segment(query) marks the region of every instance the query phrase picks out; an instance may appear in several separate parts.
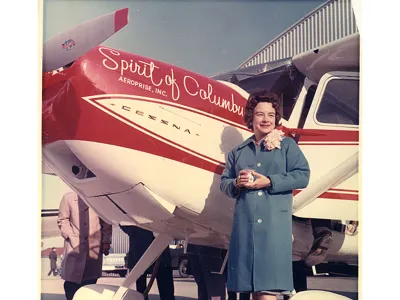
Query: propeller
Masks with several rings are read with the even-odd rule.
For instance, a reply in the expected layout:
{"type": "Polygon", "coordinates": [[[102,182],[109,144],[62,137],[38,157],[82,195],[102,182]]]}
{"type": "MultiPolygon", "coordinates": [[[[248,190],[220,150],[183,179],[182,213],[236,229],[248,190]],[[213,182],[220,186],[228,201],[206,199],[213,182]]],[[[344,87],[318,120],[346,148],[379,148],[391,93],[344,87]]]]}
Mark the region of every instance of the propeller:
{"type": "Polygon", "coordinates": [[[72,29],[53,37],[44,43],[43,48],[43,72],[49,72],[55,70],[71,63],[87,52],[100,44],[128,24],[128,8],[124,8],[88,21],[79,25],[72,29]]]}

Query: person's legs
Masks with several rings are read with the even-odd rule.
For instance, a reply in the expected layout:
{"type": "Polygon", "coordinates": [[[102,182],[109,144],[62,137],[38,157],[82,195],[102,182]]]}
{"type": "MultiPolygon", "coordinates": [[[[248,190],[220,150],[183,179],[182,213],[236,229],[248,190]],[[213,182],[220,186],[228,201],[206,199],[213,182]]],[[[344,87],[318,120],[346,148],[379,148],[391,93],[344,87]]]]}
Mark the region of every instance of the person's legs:
{"type": "Polygon", "coordinates": [[[173,271],[171,267],[169,267],[162,263],[160,263],[156,279],[157,279],[157,283],[159,291],[160,299],[163,300],[175,300],[174,293],[173,271]]]}
{"type": "MultiPolygon", "coordinates": [[[[299,261],[294,261],[292,262],[293,270],[293,278],[294,288],[296,292],[306,291],[307,289],[307,268],[309,268],[302,259],[299,261]]],[[[284,300],[287,300],[291,297],[288,295],[284,295],[284,300]]]]}
{"type": "Polygon", "coordinates": [[[228,300],[237,300],[237,294],[236,292],[228,291],[228,300]]]}
{"type": "Polygon", "coordinates": [[[239,296],[239,300],[250,300],[250,293],[240,293],[239,296]]]}
{"type": "MultiPolygon", "coordinates": [[[[142,294],[145,292],[147,285],[147,273],[145,272],[144,274],[137,279],[136,284],[136,290],[142,294]]],[[[146,297],[145,300],[148,300],[148,297],[146,297]]]]}
{"type": "Polygon", "coordinates": [[[92,284],[96,284],[98,279],[90,279],[92,280],[87,280],[82,282],[81,286],[89,285],[92,284]]]}
{"type": "Polygon", "coordinates": [[[73,300],[73,298],[78,289],[81,287],[81,284],[78,284],[73,282],[65,281],[64,283],[64,287],[65,295],[67,300],[73,300]]]}
{"type": "Polygon", "coordinates": [[[193,254],[189,254],[189,261],[193,275],[198,287],[198,300],[207,300],[209,299],[207,290],[206,281],[200,261],[198,255],[193,254]]]}
{"type": "Polygon", "coordinates": [[[306,266],[304,261],[302,260],[300,261],[293,261],[292,266],[293,264],[293,278],[294,288],[296,292],[306,291],[307,289],[307,266],[306,266]]]}

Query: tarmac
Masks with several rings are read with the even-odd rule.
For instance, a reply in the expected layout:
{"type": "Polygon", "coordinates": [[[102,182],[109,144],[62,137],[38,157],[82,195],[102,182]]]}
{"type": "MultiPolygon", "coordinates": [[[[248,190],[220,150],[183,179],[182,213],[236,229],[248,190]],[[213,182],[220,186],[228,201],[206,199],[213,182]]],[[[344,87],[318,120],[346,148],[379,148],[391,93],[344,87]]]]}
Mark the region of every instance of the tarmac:
{"type": "MultiPolygon", "coordinates": [[[[330,277],[320,275],[322,276],[316,276],[308,277],[308,288],[313,291],[314,289],[328,291],[340,294],[354,300],[358,300],[358,278],[354,277],[330,277]]],[[[65,300],[63,285],[64,281],[59,276],[47,275],[49,268],[48,259],[42,259],[41,282],[41,300],[65,300]]],[[[192,277],[186,278],[181,278],[175,270],[174,273],[174,278],[175,296],[176,300],[190,300],[197,299],[197,285],[192,277]]],[[[125,278],[121,278],[113,275],[102,277],[98,280],[98,284],[107,284],[119,286],[125,278]]],[[[149,294],[149,300],[159,300],[160,298],[158,294],[157,282],[155,280],[149,294]]]]}

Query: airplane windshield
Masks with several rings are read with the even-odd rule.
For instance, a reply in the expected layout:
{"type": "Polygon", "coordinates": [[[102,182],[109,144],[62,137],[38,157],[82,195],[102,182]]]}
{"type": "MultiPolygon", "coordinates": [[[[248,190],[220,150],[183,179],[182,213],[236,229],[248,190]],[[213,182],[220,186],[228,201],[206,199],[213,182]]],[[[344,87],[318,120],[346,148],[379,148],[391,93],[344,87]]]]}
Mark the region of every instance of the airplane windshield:
{"type": "Polygon", "coordinates": [[[252,77],[269,71],[285,65],[289,65],[291,63],[291,59],[283,59],[273,62],[269,62],[243,68],[233,70],[221,73],[211,76],[212,79],[217,80],[221,80],[230,82],[234,83],[235,80],[241,81],[252,77]]]}
{"type": "Polygon", "coordinates": [[[230,82],[240,87],[249,93],[249,94],[263,90],[268,90],[275,93],[281,97],[282,115],[285,120],[289,119],[292,112],[299,93],[304,82],[304,75],[297,71],[289,58],[275,62],[262,64],[232,71],[211,77],[215,80],[221,80],[230,82]]]}

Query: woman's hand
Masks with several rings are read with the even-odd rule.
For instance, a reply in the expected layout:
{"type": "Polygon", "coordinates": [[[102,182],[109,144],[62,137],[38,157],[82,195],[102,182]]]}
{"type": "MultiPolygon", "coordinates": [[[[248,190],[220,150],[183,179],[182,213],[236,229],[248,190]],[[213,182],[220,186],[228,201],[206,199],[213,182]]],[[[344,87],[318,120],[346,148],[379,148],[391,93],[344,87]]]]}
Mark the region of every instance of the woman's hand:
{"type": "Polygon", "coordinates": [[[249,189],[262,189],[270,186],[271,184],[271,182],[269,178],[265,176],[254,171],[251,171],[251,172],[255,178],[254,182],[248,182],[243,186],[249,189]]]}
{"type": "Polygon", "coordinates": [[[249,176],[248,178],[249,173],[253,173],[256,171],[252,170],[246,169],[245,170],[241,170],[239,173],[239,175],[236,179],[236,185],[240,188],[245,186],[249,181],[249,176]]]}

